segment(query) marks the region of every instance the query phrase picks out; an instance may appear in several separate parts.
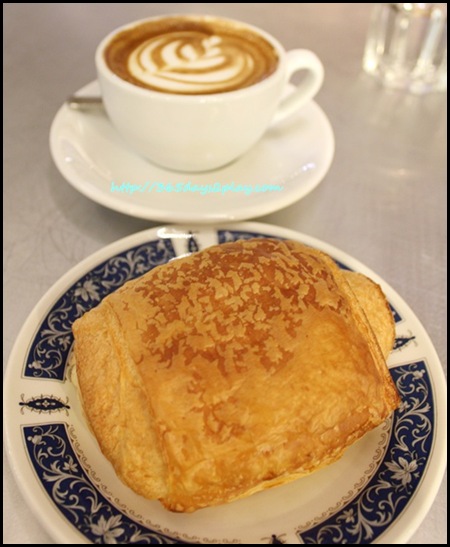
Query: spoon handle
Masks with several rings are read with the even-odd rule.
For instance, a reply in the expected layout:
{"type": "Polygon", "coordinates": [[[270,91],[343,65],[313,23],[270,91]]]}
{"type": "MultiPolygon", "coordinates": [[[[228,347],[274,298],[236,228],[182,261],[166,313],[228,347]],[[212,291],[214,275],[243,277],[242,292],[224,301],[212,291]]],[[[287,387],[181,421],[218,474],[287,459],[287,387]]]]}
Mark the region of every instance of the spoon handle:
{"type": "Polygon", "coordinates": [[[86,110],[97,109],[103,106],[103,102],[101,96],[71,96],[66,100],[66,104],[72,109],[77,110],[86,110]]]}

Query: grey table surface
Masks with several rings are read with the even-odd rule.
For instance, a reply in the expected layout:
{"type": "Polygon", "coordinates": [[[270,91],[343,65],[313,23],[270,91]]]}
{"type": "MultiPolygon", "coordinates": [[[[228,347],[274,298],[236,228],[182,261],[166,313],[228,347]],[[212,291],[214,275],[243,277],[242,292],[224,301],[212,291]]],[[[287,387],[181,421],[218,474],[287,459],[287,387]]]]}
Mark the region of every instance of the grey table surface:
{"type": "MultiPolygon", "coordinates": [[[[5,299],[4,352],[5,364],[20,328],[36,303],[58,278],[85,257],[109,243],[157,223],[132,218],[102,207],[81,195],[66,182],[53,163],[49,152],[48,135],[53,116],[66,97],[95,78],[93,54],[98,41],[114,27],[136,19],[168,12],[210,13],[232,17],[260,26],[280,39],[287,49],[302,47],[314,50],[323,61],[327,78],[316,100],[330,118],[337,145],[333,164],[321,184],[310,195],[284,209],[256,220],[308,233],[341,249],[368,265],[397,290],[413,309],[428,332],[445,368],[446,350],[446,92],[420,96],[386,90],[360,69],[364,41],[371,8],[369,4],[236,4],[98,4],[21,4],[5,3],[4,98],[5,109],[4,136],[4,295],[5,299]]],[[[4,544],[49,544],[54,543],[22,497],[6,460],[4,468],[4,544]]],[[[446,488],[444,482],[425,520],[411,538],[410,544],[446,544],[446,488]]]]}

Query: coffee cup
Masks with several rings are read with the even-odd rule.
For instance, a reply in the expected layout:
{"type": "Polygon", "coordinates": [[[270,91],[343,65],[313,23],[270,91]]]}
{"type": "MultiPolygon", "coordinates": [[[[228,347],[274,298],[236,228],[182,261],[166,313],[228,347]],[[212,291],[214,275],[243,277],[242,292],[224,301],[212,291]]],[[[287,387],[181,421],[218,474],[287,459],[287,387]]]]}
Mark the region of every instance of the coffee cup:
{"type": "Polygon", "coordinates": [[[108,116],[119,133],[131,148],[154,163],[169,169],[186,172],[198,172],[216,169],[233,161],[249,150],[261,137],[270,126],[286,118],[298,110],[315,96],[323,81],[323,66],[313,51],[302,49],[286,51],[274,37],[253,26],[221,17],[193,15],[171,15],[137,21],[115,30],[100,43],[96,52],[96,67],[103,100],[108,116]],[[305,71],[305,76],[289,96],[284,97],[289,80],[297,71],[305,71]]]}

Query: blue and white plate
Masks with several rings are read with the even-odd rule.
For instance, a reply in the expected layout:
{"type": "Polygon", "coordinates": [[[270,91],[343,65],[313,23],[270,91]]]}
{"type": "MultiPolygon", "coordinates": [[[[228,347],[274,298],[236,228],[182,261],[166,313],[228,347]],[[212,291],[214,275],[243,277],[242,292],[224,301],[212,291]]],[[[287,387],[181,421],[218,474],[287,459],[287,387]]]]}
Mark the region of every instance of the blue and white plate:
{"type": "Polygon", "coordinates": [[[348,255],[316,239],[288,230],[255,223],[247,223],[214,228],[197,226],[169,226],[148,230],[123,239],[92,255],[60,279],[38,304],[23,327],[11,355],[5,379],[5,426],[8,455],[17,480],[28,502],[57,543],[151,544],[155,543],[334,544],[405,543],[419,525],[432,503],[442,478],[445,464],[445,382],[439,360],[426,332],[405,302],[376,274],[348,255]],[[380,284],[388,297],[395,317],[397,336],[388,364],[403,401],[392,418],[351,447],[340,461],[305,478],[223,506],[204,509],[191,514],[173,514],[163,509],[159,502],[143,499],[122,484],[101,452],[87,425],[72,377],[71,354],[73,321],[126,281],[174,258],[219,243],[244,238],[268,236],[298,240],[327,252],[343,267],[364,273],[380,284]]]}

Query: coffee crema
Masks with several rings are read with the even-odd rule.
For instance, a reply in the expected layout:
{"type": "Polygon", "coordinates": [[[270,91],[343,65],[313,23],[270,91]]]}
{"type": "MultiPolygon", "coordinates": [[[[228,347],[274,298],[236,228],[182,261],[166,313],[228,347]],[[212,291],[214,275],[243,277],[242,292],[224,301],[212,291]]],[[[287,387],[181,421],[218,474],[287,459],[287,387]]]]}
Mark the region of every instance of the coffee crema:
{"type": "Polygon", "coordinates": [[[105,60],[110,70],[124,80],[141,87],[156,91],[179,94],[206,94],[228,92],[248,87],[265,79],[275,71],[278,65],[278,56],[274,47],[263,37],[245,26],[233,22],[210,17],[175,16],[144,22],[116,34],[106,46],[104,54],[105,60]]]}

